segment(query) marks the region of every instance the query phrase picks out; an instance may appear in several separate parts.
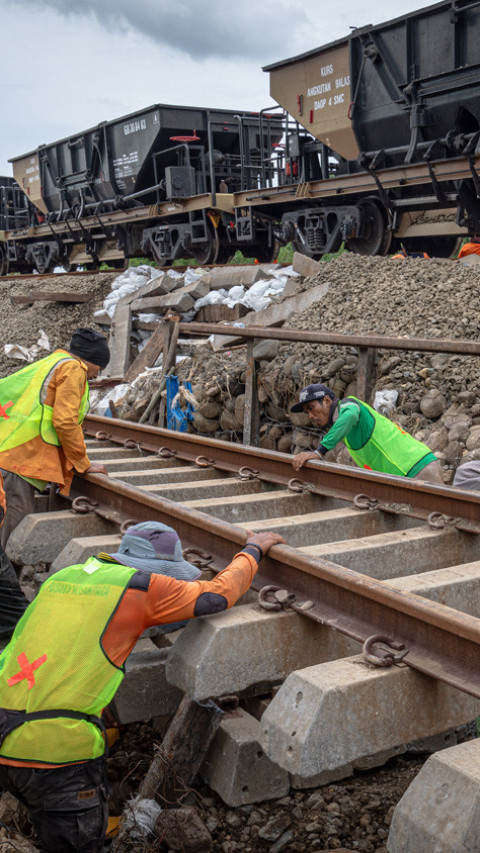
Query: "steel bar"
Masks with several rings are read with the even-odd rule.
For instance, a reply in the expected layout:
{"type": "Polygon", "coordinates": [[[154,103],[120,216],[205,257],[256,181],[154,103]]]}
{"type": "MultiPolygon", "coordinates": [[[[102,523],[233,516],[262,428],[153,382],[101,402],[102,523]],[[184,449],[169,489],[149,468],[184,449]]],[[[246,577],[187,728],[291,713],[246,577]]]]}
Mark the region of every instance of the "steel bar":
{"type": "MultiPolygon", "coordinates": [[[[454,610],[431,600],[397,590],[384,582],[375,580],[322,559],[310,557],[286,545],[273,546],[262,562],[253,584],[254,589],[273,584],[285,588],[299,600],[310,599],[315,605],[303,615],[363,642],[373,634],[386,633],[394,640],[405,644],[409,652],[404,659],[405,664],[474,696],[480,698],[480,619],[454,610]]],[[[140,521],[155,519],[173,526],[177,531],[185,547],[199,547],[214,556],[217,569],[226,565],[246,541],[246,533],[242,529],[177,503],[159,497],[102,475],[75,476],[71,499],[83,494],[98,505],[94,511],[103,517],[119,522],[128,518],[140,521]]]]}
{"type": "Polygon", "coordinates": [[[197,323],[179,323],[180,332],[205,335],[216,334],[239,338],[256,338],[307,343],[331,344],[344,346],[369,347],[383,349],[453,353],[464,355],[480,355],[480,342],[476,340],[428,339],[414,338],[400,338],[371,334],[365,335],[324,332],[283,328],[267,328],[251,325],[241,328],[231,325],[223,325],[195,322],[197,323]]]}
{"type": "Polygon", "coordinates": [[[120,444],[131,437],[147,452],[157,452],[162,446],[171,449],[179,459],[193,462],[200,454],[214,459],[214,468],[236,474],[243,465],[258,469],[260,479],[286,486],[294,478],[302,483],[305,490],[351,502],[360,493],[378,502],[377,509],[427,519],[433,511],[454,519],[456,528],[476,533],[480,532],[480,494],[447,486],[420,483],[414,480],[321,461],[310,461],[297,473],[293,472],[291,455],[261,448],[254,448],[222,441],[124,421],[101,417],[88,416],[85,421],[85,434],[93,437],[99,432],[105,433],[109,439],[120,444]]]}

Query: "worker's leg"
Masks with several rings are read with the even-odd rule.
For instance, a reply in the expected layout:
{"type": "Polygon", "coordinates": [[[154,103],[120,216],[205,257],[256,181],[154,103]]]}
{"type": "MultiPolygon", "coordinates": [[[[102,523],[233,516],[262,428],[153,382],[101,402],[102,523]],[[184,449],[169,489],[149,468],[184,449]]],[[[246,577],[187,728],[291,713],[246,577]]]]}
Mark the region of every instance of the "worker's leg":
{"type": "Polygon", "coordinates": [[[9,640],[18,621],[23,614],[28,604],[28,602],[20,587],[15,571],[8,558],[1,544],[0,545],[0,643],[9,640]]]}
{"type": "Polygon", "coordinates": [[[19,476],[10,472],[0,469],[0,473],[2,473],[4,489],[6,497],[7,511],[5,519],[0,531],[0,543],[5,547],[9,536],[12,531],[26,515],[34,511],[35,488],[25,480],[19,476]]]}
{"type": "Polygon", "coordinates": [[[432,461],[417,473],[413,479],[422,480],[426,482],[445,485],[442,475],[442,469],[440,463],[437,461],[432,461]]]}
{"type": "Polygon", "coordinates": [[[104,759],[98,759],[80,764],[46,770],[10,767],[0,764],[0,786],[9,791],[27,806],[37,837],[37,844],[42,853],[101,853],[108,820],[107,795],[108,786],[104,759]]]}

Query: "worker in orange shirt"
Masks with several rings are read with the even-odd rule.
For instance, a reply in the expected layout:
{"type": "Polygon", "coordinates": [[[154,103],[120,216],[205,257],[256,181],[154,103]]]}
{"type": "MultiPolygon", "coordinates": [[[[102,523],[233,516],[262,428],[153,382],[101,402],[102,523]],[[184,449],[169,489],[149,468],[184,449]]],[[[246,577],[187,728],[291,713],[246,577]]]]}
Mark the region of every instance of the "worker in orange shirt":
{"type": "Polygon", "coordinates": [[[118,552],[89,558],[84,564],[68,567],[48,577],[16,628],[12,640],[0,656],[0,787],[18,797],[28,808],[42,853],[101,853],[107,820],[108,781],[106,774],[104,725],[101,719],[102,709],[110,703],[124,676],[124,662],[146,627],[174,623],[227,610],[247,591],[263,557],[271,547],[285,541],[274,532],[247,533],[245,545],[227,566],[210,581],[198,580],[199,570],[183,560],[181,543],[175,530],[152,520],[127,529],[118,552]]]}
{"type": "Polygon", "coordinates": [[[458,254],[458,260],[469,255],[474,254],[480,255],[480,236],[473,236],[470,241],[464,244],[461,248],[458,254]]]}
{"type": "Polygon", "coordinates": [[[3,475],[8,511],[5,523],[0,530],[0,541],[4,548],[11,532],[25,516],[33,511],[36,490],[42,492],[49,482],[58,484],[61,494],[68,495],[75,471],[82,473],[107,473],[104,464],[91,463],[87,456],[82,427],[82,423],[89,409],[89,391],[88,380],[96,377],[101,369],[106,367],[110,356],[106,338],[91,328],[79,328],[75,332],[67,349],[59,348],[46,357],[23,368],[0,381],[0,471],[3,475]]]}
{"type": "MultiPolygon", "coordinates": [[[[28,604],[27,600],[20,587],[15,571],[0,543],[0,647],[9,640],[17,622],[23,614],[28,604]]],[[[4,521],[6,510],[6,502],[2,478],[0,474],[0,526],[4,521]]]]}

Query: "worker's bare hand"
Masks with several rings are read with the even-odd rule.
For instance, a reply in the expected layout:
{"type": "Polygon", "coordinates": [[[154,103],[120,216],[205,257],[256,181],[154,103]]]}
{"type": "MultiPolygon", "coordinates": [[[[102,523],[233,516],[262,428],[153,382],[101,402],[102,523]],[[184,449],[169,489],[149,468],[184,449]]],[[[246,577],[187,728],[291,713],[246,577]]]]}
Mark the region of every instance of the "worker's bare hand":
{"type": "Polygon", "coordinates": [[[107,475],[109,474],[105,466],[101,463],[92,463],[89,468],[83,472],[87,474],[100,473],[107,475]]]}
{"type": "Polygon", "coordinates": [[[294,456],[292,463],[294,470],[298,471],[307,461],[314,459],[319,459],[318,455],[314,452],[310,451],[305,451],[294,456]]]}
{"type": "Polygon", "coordinates": [[[270,531],[255,533],[251,530],[247,530],[247,544],[251,544],[258,545],[262,550],[265,555],[273,545],[280,544],[285,544],[285,541],[282,536],[270,531]]]}

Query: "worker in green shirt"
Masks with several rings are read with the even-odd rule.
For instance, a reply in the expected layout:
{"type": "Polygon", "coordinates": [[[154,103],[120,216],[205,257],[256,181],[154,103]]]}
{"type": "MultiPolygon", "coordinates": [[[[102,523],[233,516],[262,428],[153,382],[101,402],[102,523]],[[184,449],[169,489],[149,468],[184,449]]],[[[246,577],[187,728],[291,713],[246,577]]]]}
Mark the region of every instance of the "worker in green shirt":
{"type": "Polygon", "coordinates": [[[441,466],[434,454],[429,448],[364,402],[352,396],[339,400],[331,389],[325,384],[312,384],[301,390],[299,402],[290,408],[292,412],[306,411],[313,424],[325,432],[317,451],[307,451],[295,455],[292,463],[295,470],[299,470],[308,460],[321,458],[342,440],[358,466],[379,472],[424,480],[431,483],[443,484],[441,466]]]}

